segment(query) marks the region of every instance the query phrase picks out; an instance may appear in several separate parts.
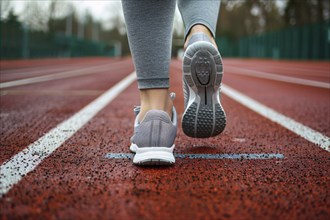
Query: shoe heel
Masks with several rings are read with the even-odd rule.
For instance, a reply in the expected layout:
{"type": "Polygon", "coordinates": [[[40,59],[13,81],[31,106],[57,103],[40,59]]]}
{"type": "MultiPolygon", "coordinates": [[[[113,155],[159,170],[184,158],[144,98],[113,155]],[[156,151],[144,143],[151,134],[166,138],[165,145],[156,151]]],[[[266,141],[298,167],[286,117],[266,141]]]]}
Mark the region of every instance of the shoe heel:
{"type": "Polygon", "coordinates": [[[184,132],[187,136],[199,138],[206,138],[218,135],[223,131],[226,125],[226,115],[220,103],[219,90],[222,79],[222,64],[220,55],[214,46],[206,42],[199,42],[192,45],[187,51],[183,61],[184,66],[183,67],[184,79],[189,86],[190,93],[195,93],[188,98],[194,97],[194,99],[192,103],[188,105],[182,119],[182,127],[184,132]]]}
{"type": "Polygon", "coordinates": [[[137,165],[147,166],[154,165],[171,165],[175,163],[175,159],[173,154],[174,146],[175,148],[174,144],[172,147],[152,147],[136,148],[136,153],[133,159],[133,163],[137,165]]]}

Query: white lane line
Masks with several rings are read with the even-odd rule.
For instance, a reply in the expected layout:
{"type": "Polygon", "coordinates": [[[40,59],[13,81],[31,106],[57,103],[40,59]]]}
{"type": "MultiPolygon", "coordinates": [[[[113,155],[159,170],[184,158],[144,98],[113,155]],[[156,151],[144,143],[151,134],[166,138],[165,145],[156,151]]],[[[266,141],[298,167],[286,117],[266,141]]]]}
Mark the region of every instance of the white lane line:
{"type": "MultiPolygon", "coordinates": [[[[261,154],[253,153],[251,154],[175,154],[173,155],[177,158],[184,159],[284,159],[284,155],[282,154],[271,153],[269,154],[263,153],[261,154]]],[[[105,155],[106,158],[111,159],[132,159],[134,155],[135,154],[129,153],[109,153],[105,155]]]]}
{"type": "MultiPolygon", "coordinates": [[[[279,66],[279,65],[280,64],[272,63],[264,64],[266,63],[259,64],[261,63],[255,64],[248,63],[247,65],[243,67],[240,64],[240,67],[246,69],[244,68],[255,70],[254,68],[256,67],[261,68],[259,67],[265,68],[265,67],[269,68],[270,65],[277,65],[276,68],[276,69],[285,70],[289,70],[292,72],[303,72],[312,74],[308,76],[315,76],[323,77],[325,76],[324,74],[330,73],[329,72],[329,71],[322,69],[315,69],[311,70],[309,66],[309,68],[305,67],[307,68],[298,67],[300,68],[284,66],[279,66]],[[314,73],[319,73],[323,75],[318,75],[317,75],[314,73]]],[[[229,62],[225,60],[224,62],[224,66],[231,66],[236,67],[237,61],[235,62],[229,62]]],[[[305,75],[307,76],[309,75],[305,75]]]]}
{"type": "Polygon", "coordinates": [[[247,68],[234,67],[226,65],[225,67],[226,71],[229,71],[231,75],[232,74],[236,74],[241,75],[250,76],[258,78],[267,79],[289,83],[303,85],[316,87],[330,89],[330,84],[325,82],[321,82],[310,80],[286,76],[270,73],[266,73],[261,71],[253,70],[245,69],[247,68]]]}
{"type": "MultiPolygon", "coordinates": [[[[50,66],[39,67],[38,69],[34,70],[16,69],[10,71],[12,72],[0,71],[1,76],[2,75],[5,76],[9,75],[10,76],[20,76],[24,74],[28,75],[30,74],[34,74],[45,73],[45,69],[48,73],[48,71],[52,72],[61,71],[67,70],[66,71],[78,68],[82,68],[88,66],[92,66],[90,65],[82,65],[78,67],[76,66],[78,65],[72,65],[67,67],[63,66],[58,66],[54,67],[50,66]]],[[[99,65],[94,65],[97,66],[99,65]]]]}
{"type": "Polygon", "coordinates": [[[330,153],[330,138],[324,135],[319,132],[312,129],[274,110],[247,96],[230,87],[226,85],[222,85],[221,91],[226,95],[239,103],[261,115],[266,118],[274,122],[275,122],[307,140],[319,146],[330,153]]]}
{"type": "MultiPolygon", "coordinates": [[[[87,66],[91,67],[91,65],[86,65],[82,66],[79,66],[67,68],[62,68],[64,67],[53,69],[45,68],[41,70],[37,71],[29,72],[24,72],[10,73],[8,74],[4,73],[0,73],[0,76],[2,76],[2,78],[7,77],[12,77],[12,78],[16,77],[20,77],[20,79],[25,79],[31,77],[43,76],[48,74],[53,74],[65,71],[69,71],[74,70],[80,68],[82,69],[87,67],[87,66]],[[29,75],[35,75],[33,74],[37,74],[39,75],[31,76],[29,75]]],[[[3,81],[3,82],[7,82],[10,80],[5,80],[7,81],[3,81]]]]}
{"type": "Polygon", "coordinates": [[[0,198],[5,194],[28,173],[32,171],[46,158],[72,136],[82,127],[124,90],[135,80],[135,72],[133,72],[110,89],[86,106],[74,115],[57,126],[19,153],[15,155],[10,159],[1,165],[0,170],[0,198]]]}
{"type": "MultiPolygon", "coordinates": [[[[96,66],[85,68],[80,68],[63,72],[50,74],[43,76],[31,77],[31,78],[16,80],[8,82],[0,83],[0,89],[17,86],[30,84],[48,81],[66,78],[74,77],[89,74],[96,73],[94,72],[98,71],[109,70],[107,69],[112,68],[111,70],[115,70],[113,69],[114,64],[113,63],[109,64],[105,64],[100,66],[96,66]]],[[[118,67],[119,66],[115,64],[117,69],[118,67]]]]}
{"type": "Polygon", "coordinates": [[[0,96],[9,95],[39,95],[43,96],[47,95],[62,96],[84,96],[99,95],[105,92],[104,90],[19,90],[13,89],[15,90],[1,90],[0,92],[0,96]]]}
{"type": "MultiPolygon", "coordinates": [[[[307,140],[319,146],[330,153],[330,138],[313,129],[298,122],[272,109],[249,97],[226,85],[222,84],[221,89],[222,92],[229,97],[234,100],[255,112],[272,121],[275,122],[307,140]]],[[[174,63],[174,67],[175,67],[181,70],[181,65],[174,63]]]]}
{"type": "MultiPolygon", "coordinates": [[[[266,118],[274,122],[275,122],[307,140],[319,146],[329,152],[330,152],[330,138],[323,134],[288,117],[268,107],[253,99],[222,83],[221,90],[227,96],[248,108],[252,110],[266,118]]],[[[174,63],[174,67],[175,67],[181,70],[181,65],[174,63]]]]}
{"type": "Polygon", "coordinates": [[[68,70],[74,68],[80,68],[90,66],[99,66],[103,64],[109,64],[109,62],[101,61],[74,61],[73,59],[72,63],[64,63],[64,64],[60,62],[56,64],[48,64],[41,66],[18,67],[14,69],[0,70],[0,75],[5,75],[10,74],[8,75],[24,74],[29,73],[27,74],[43,72],[46,70],[50,70],[54,71],[59,69],[58,68],[62,69],[66,69],[68,70]]]}

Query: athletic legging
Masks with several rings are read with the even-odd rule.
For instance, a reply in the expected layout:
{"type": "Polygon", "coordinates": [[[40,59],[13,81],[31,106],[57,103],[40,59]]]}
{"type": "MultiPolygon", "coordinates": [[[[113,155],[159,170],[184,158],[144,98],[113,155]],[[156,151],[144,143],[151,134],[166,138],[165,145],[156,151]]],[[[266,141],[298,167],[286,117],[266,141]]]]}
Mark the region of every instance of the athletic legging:
{"type": "MultiPolygon", "coordinates": [[[[135,67],[139,89],[164,88],[169,88],[169,66],[171,57],[172,35],[173,20],[176,4],[176,0],[122,0],[124,15],[126,23],[129,44],[135,67]]],[[[215,37],[215,32],[220,4],[220,0],[178,0],[178,6],[184,22],[185,28],[185,38],[192,27],[196,24],[201,24],[207,27],[215,37]]]]}

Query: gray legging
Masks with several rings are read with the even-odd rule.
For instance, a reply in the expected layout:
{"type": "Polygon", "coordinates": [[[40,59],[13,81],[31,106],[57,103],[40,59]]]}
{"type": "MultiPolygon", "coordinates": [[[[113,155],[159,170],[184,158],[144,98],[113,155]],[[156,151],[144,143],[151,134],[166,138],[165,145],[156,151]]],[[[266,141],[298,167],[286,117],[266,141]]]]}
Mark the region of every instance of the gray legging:
{"type": "MultiPolygon", "coordinates": [[[[169,88],[169,65],[171,56],[172,34],[173,19],[175,10],[176,0],[122,0],[123,9],[126,22],[129,43],[137,75],[138,85],[139,89],[162,88],[169,88]]],[[[185,38],[194,24],[201,24],[207,27],[212,33],[214,37],[220,4],[220,0],[178,0],[178,4],[185,26],[185,38]]]]}

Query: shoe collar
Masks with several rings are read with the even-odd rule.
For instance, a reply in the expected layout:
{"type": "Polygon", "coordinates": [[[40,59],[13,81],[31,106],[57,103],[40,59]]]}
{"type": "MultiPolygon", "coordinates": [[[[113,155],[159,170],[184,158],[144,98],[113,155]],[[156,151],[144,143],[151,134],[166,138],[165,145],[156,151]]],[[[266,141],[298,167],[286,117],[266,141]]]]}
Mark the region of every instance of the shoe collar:
{"type": "MultiPolygon", "coordinates": [[[[134,106],[134,109],[133,109],[135,117],[135,121],[134,126],[137,126],[141,123],[138,120],[138,116],[140,112],[141,108],[141,106],[134,106]]],[[[177,113],[175,108],[173,105],[172,112],[172,116],[171,121],[176,127],[177,123],[177,113]]],[[[171,94],[170,92],[170,98],[171,98],[173,102],[176,96],[176,94],[172,92],[171,94]]],[[[159,110],[157,111],[164,112],[168,115],[168,113],[164,111],[159,110]]],[[[141,120],[142,121],[143,121],[145,117],[141,120]]],[[[145,116],[146,116],[149,111],[148,111],[145,116]]]]}
{"type": "Polygon", "coordinates": [[[202,32],[196,32],[198,33],[194,33],[189,40],[188,44],[186,48],[187,48],[194,43],[198,41],[204,41],[208,42],[212,44],[212,42],[209,36],[206,34],[202,32]]]}

